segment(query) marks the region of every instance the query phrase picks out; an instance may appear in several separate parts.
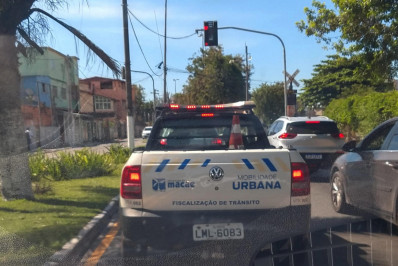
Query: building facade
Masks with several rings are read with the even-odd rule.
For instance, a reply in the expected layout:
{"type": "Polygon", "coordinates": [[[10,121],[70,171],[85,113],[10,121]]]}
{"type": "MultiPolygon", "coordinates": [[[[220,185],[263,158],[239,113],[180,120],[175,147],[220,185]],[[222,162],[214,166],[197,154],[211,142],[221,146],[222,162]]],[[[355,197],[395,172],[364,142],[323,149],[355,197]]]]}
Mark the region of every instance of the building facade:
{"type": "MultiPolygon", "coordinates": [[[[112,140],[118,138],[127,138],[126,122],[127,110],[125,82],[121,80],[98,77],[91,77],[93,78],[81,79],[79,83],[81,108],[79,113],[92,117],[92,127],[91,136],[93,140],[112,140]]],[[[90,136],[90,133],[85,134],[90,136]]]]}
{"type": "Polygon", "coordinates": [[[76,129],[79,123],[79,117],[78,113],[80,108],[79,104],[78,81],[78,58],[73,56],[68,56],[48,47],[43,47],[43,54],[30,50],[31,56],[26,57],[21,54],[19,58],[20,65],[19,69],[21,76],[21,105],[25,127],[30,129],[33,134],[32,147],[48,146],[55,147],[63,145],[74,145],[80,143],[79,135],[76,129]]]}

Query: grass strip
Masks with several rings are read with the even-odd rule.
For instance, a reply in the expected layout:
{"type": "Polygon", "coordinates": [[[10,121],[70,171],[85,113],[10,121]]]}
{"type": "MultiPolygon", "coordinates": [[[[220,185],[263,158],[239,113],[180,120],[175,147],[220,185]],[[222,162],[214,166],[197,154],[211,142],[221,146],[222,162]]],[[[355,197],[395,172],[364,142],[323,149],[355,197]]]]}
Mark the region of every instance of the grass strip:
{"type": "Polygon", "coordinates": [[[83,226],[104,209],[111,199],[119,193],[119,187],[121,167],[118,167],[119,172],[117,171],[111,176],[95,177],[52,182],[53,191],[46,194],[40,195],[35,195],[35,200],[31,201],[27,200],[0,201],[0,265],[41,265],[55,252],[61,249],[64,244],[77,235],[83,226]]]}

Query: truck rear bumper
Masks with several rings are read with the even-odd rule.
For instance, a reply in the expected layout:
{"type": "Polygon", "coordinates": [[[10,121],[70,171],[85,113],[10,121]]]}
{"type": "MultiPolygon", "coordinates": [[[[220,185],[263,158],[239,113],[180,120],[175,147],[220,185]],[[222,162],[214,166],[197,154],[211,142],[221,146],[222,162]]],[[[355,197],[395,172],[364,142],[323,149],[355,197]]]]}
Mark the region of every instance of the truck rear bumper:
{"type": "Polygon", "coordinates": [[[151,212],[143,210],[138,210],[126,208],[121,208],[119,214],[124,241],[132,243],[140,246],[149,247],[154,250],[170,251],[187,250],[191,249],[199,253],[205,250],[213,251],[220,250],[230,256],[238,256],[235,259],[239,261],[248,259],[259,250],[269,243],[308,232],[309,228],[311,213],[311,209],[310,205],[298,206],[267,210],[215,211],[159,212],[151,212]],[[219,223],[242,223],[244,228],[244,239],[193,241],[193,224],[217,224],[219,223]]]}

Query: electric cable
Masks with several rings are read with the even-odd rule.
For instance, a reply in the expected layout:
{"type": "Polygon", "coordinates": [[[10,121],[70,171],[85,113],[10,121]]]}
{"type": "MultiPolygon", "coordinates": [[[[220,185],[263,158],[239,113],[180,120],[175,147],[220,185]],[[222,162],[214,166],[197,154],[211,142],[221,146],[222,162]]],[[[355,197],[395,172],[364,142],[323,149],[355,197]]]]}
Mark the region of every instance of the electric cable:
{"type": "Polygon", "coordinates": [[[129,19],[134,35],[139,47],[142,54],[147,65],[153,74],[157,76],[161,76],[161,74],[156,74],[153,70],[149,64],[147,59],[144,53],[140,43],[137,36],[132,22],[130,16],[129,19]]]}
{"type": "MultiPolygon", "coordinates": [[[[157,32],[151,29],[142,22],[129,10],[127,11],[144,27],[151,32],[159,36],[164,37],[165,37],[164,35],[160,34],[157,32]]],[[[171,37],[169,36],[165,38],[174,39],[183,39],[191,37],[197,34],[196,32],[189,35],[180,37],[171,37]]]]}

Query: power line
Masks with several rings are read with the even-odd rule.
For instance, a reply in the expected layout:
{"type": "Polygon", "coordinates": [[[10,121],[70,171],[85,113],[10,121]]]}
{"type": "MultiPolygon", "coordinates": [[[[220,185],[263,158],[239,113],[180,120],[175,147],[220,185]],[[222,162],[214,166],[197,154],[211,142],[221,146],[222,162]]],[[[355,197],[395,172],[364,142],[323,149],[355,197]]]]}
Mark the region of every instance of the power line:
{"type": "MultiPolygon", "coordinates": [[[[157,32],[151,29],[142,22],[129,10],[129,13],[144,27],[151,32],[159,36],[164,37],[165,37],[164,35],[160,34],[157,32]]],[[[195,33],[197,32],[195,32],[191,34],[186,36],[178,37],[172,37],[168,36],[165,38],[174,39],[183,39],[191,37],[197,34],[195,33]]]]}
{"type": "Polygon", "coordinates": [[[157,76],[161,76],[161,74],[156,74],[153,70],[149,64],[145,55],[139,41],[137,36],[132,22],[130,16],[129,19],[134,35],[140,49],[146,63],[149,68],[153,74],[157,76]]]}
{"type": "Polygon", "coordinates": [[[155,18],[157,30],[157,32],[159,44],[161,56],[162,59],[163,57],[163,52],[160,39],[159,29],[157,19],[156,12],[154,11],[155,18]]]}

